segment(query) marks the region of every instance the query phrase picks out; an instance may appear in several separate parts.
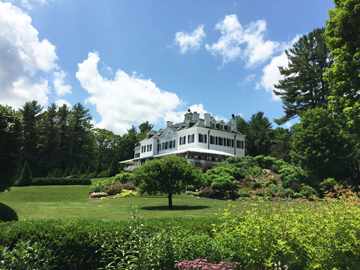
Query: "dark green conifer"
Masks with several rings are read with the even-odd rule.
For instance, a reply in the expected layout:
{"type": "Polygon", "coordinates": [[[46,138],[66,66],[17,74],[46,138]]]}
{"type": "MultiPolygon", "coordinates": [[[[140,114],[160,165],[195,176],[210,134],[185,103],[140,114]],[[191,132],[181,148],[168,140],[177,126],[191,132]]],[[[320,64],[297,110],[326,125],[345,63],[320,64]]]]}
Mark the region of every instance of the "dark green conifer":
{"type": "Polygon", "coordinates": [[[102,168],[101,164],[99,163],[98,162],[95,172],[96,177],[100,172],[102,172],[103,169],[102,168]]]}
{"type": "Polygon", "coordinates": [[[69,176],[70,176],[70,171],[68,167],[67,167],[64,173],[63,178],[65,178],[69,176]]]}
{"type": "Polygon", "coordinates": [[[111,164],[110,167],[109,173],[109,177],[115,176],[115,175],[120,173],[119,167],[118,164],[115,159],[114,159],[111,164]]]}
{"type": "Polygon", "coordinates": [[[75,164],[71,172],[72,177],[74,174],[76,178],[76,175],[77,177],[78,171],[77,166],[75,164]]]}
{"type": "Polygon", "coordinates": [[[81,178],[79,177],[87,172],[85,172],[85,167],[84,163],[81,163],[77,176],[77,178],[81,178]]]}
{"type": "Polygon", "coordinates": [[[18,179],[16,184],[19,186],[28,186],[32,185],[33,181],[32,175],[28,162],[26,161],[25,163],[19,179],[18,179]]]}

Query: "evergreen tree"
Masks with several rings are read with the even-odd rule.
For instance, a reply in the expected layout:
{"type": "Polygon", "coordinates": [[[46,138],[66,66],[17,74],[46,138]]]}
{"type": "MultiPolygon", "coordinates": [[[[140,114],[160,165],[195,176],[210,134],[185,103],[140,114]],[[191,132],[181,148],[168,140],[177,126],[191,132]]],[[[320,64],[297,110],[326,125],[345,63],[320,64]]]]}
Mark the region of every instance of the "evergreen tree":
{"type": "Polygon", "coordinates": [[[17,180],[16,184],[19,186],[28,186],[32,185],[33,181],[32,175],[28,162],[26,161],[25,163],[19,179],[17,180]]]}
{"type": "Polygon", "coordinates": [[[95,173],[96,176],[101,172],[103,171],[102,167],[100,163],[98,163],[96,168],[95,173]]]}
{"type": "Polygon", "coordinates": [[[78,172],[77,166],[75,164],[71,172],[71,176],[74,176],[75,174],[75,178],[77,176],[78,172]]]}
{"type": "Polygon", "coordinates": [[[12,109],[8,106],[4,106],[0,105],[0,193],[11,187],[17,178],[18,172],[20,166],[21,154],[21,148],[23,140],[22,131],[23,130],[21,114],[12,109]]]}
{"type": "Polygon", "coordinates": [[[278,124],[282,124],[295,117],[299,116],[309,108],[314,108],[318,106],[326,107],[328,102],[328,97],[330,94],[330,89],[328,83],[323,80],[323,74],[326,69],[330,67],[333,61],[325,44],[325,40],[323,37],[324,29],[316,29],[308,34],[301,37],[299,41],[295,43],[291,49],[285,51],[289,63],[288,68],[283,67],[279,67],[280,72],[285,78],[278,83],[275,87],[274,93],[282,98],[285,116],[274,121],[278,124]]]}
{"type": "Polygon", "coordinates": [[[91,164],[92,163],[89,163],[86,173],[86,175],[88,175],[93,172],[93,168],[91,164]]]}
{"type": "Polygon", "coordinates": [[[118,164],[114,158],[113,160],[110,167],[109,173],[109,177],[115,176],[115,175],[120,173],[119,167],[118,164]]]}
{"type": "Polygon", "coordinates": [[[66,169],[63,175],[63,178],[65,178],[69,176],[70,176],[70,171],[68,167],[66,167],[66,169]]]}
{"type": "Polygon", "coordinates": [[[47,178],[51,178],[52,174],[50,171],[49,171],[46,177],[47,178]]]}
{"type": "Polygon", "coordinates": [[[57,176],[58,178],[62,178],[64,174],[64,172],[60,169],[59,168],[57,176]]]}
{"type": "Polygon", "coordinates": [[[65,103],[62,107],[59,107],[57,115],[58,122],[58,127],[59,153],[58,157],[61,169],[65,171],[70,159],[70,141],[69,136],[70,138],[69,125],[69,116],[70,112],[69,109],[65,103]]]}
{"type": "Polygon", "coordinates": [[[58,169],[54,169],[52,173],[52,177],[51,175],[52,178],[56,178],[57,176],[58,169]]]}
{"type": "Polygon", "coordinates": [[[270,156],[282,159],[290,164],[291,160],[290,153],[291,149],[291,145],[293,138],[293,134],[294,130],[285,129],[281,127],[277,127],[277,128],[272,130],[269,132],[269,136],[271,141],[270,156]]]}
{"type": "Polygon", "coordinates": [[[84,163],[81,163],[77,176],[77,178],[81,178],[79,177],[87,172],[85,172],[85,167],[84,163]]]}
{"type": "Polygon", "coordinates": [[[23,117],[24,135],[24,140],[22,150],[23,157],[23,161],[28,161],[29,165],[33,168],[35,175],[37,175],[38,164],[39,158],[39,149],[37,148],[39,136],[39,131],[38,127],[40,120],[41,116],[41,112],[43,108],[35,101],[25,103],[20,111],[23,117]]]}
{"type": "Polygon", "coordinates": [[[246,153],[251,156],[255,156],[262,155],[267,156],[270,152],[271,143],[269,133],[271,130],[272,126],[270,122],[267,117],[264,117],[264,112],[258,112],[252,115],[248,123],[248,128],[246,140],[246,153]]]}

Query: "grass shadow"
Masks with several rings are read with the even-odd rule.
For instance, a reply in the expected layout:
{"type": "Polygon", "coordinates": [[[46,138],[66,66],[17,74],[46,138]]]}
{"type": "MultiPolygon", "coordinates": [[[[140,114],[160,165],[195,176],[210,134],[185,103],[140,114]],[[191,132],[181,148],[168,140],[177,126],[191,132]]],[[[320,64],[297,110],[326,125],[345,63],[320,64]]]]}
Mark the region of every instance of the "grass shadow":
{"type": "Polygon", "coordinates": [[[165,206],[155,206],[141,207],[140,209],[144,210],[148,210],[152,211],[152,210],[157,211],[172,210],[170,211],[183,210],[197,210],[209,208],[209,206],[197,206],[179,205],[173,205],[173,209],[169,209],[168,205],[163,205],[165,206]]]}

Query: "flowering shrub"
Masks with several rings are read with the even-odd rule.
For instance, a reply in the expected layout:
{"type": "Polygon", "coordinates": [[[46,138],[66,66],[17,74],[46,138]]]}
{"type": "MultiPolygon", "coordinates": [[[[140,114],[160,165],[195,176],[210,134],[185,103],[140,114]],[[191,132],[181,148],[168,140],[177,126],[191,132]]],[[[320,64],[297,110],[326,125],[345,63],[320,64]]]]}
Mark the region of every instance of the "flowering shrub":
{"type": "Polygon", "coordinates": [[[136,191],[137,193],[137,187],[132,183],[126,183],[124,184],[123,185],[123,189],[136,191]]]}
{"type": "Polygon", "coordinates": [[[189,261],[185,260],[179,263],[175,264],[175,266],[173,267],[183,270],[197,269],[206,270],[211,270],[209,269],[218,270],[229,270],[238,269],[239,263],[235,262],[233,263],[225,262],[221,262],[218,264],[212,264],[207,262],[207,259],[195,259],[197,260],[189,261]]]}
{"type": "Polygon", "coordinates": [[[137,195],[137,192],[136,191],[123,189],[122,192],[114,196],[114,198],[121,198],[135,196],[137,195]]]}
{"type": "Polygon", "coordinates": [[[96,198],[107,197],[108,195],[107,193],[103,192],[94,192],[90,194],[91,199],[92,198],[96,198]]]}
{"type": "Polygon", "coordinates": [[[119,183],[120,184],[115,184],[108,187],[106,191],[108,195],[115,195],[121,193],[124,188],[124,185],[119,183]]]}
{"type": "Polygon", "coordinates": [[[205,187],[205,188],[200,190],[201,192],[201,196],[209,198],[214,197],[215,193],[211,187],[205,187]]]}

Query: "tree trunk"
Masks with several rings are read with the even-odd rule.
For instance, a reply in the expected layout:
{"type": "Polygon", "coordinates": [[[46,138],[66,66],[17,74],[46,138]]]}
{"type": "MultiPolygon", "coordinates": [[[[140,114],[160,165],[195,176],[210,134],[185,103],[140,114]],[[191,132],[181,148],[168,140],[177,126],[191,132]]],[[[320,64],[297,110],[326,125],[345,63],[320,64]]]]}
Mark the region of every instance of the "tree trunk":
{"type": "Polygon", "coordinates": [[[169,209],[173,209],[172,202],[172,193],[169,193],[168,195],[169,209]]]}

